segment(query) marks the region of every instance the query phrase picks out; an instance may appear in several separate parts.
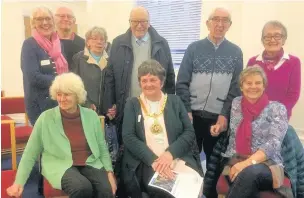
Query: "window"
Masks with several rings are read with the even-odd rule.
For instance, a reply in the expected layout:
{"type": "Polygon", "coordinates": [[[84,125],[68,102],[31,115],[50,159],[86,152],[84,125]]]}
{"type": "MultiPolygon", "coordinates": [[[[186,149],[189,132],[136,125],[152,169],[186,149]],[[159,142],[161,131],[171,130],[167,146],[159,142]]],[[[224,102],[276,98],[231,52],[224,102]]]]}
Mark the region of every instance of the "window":
{"type": "Polygon", "coordinates": [[[157,30],[160,35],[167,39],[170,47],[175,70],[177,71],[179,67],[186,49],[190,43],[199,40],[200,36],[201,14],[201,8],[202,0],[174,0],[170,1],[160,0],[155,0],[145,1],[137,0],[137,4],[144,7],[148,9],[150,16],[151,25],[157,30]]]}

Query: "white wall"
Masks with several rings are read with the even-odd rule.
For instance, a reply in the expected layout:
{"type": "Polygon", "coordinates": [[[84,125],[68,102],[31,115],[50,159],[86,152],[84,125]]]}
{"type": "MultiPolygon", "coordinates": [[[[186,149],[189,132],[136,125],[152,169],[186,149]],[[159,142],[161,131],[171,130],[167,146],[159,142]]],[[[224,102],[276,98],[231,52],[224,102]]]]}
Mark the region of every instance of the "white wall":
{"type": "MultiPolygon", "coordinates": [[[[304,120],[303,116],[304,110],[304,43],[303,35],[304,29],[303,11],[304,7],[304,1],[247,1],[206,1],[202,0],[202,22],[205,22],[211,10],[216,7],[221,6],[227,7],[231,11],[232,17],[232,26],[227,34],[227,38],[241,47],[244,55],[244,64],[246,64],[249,58],[260,53],[263,49],[263,47],[260,40],[262,27],[268,20],[279,20],[287,27],[288,33],[287,41],[284,47],[285,51],[297,56],[301,59],[302,65],[302,86],[300,98],[296,106],[293,110],[293,115],[290,122],[298,131],[302,131],[304,136],[304,120]]],[[[205,24],[202,24],[201,31],[201,38],[204,38],[209,34],[205,24]]]]}
{"type": "MultiPolygon", "coordinates": [[[[58,7],[63,5],[68,6],[74,10],[77,20],[78,28],[78,32],[82,37],[90,26],[96,25],[106,27],[110,41],[118,35],[125,32],[129,26],[128,21],[129,17],[129,13],[134,4],[133,0],[127,1],[89,0],[91,1],[83,2],[76,1],[72,3],[62,2],[49,2],[45,1],[37,2],[16,2],[2,1],[2,53],[2,70],[1,89],[6,91],[6,94],[10,96],[19,95],[23,95],[22,80],[22,75],[20,67],[20,51],[24,36],[23,14],[29,15],[32,9],[40,5],[44,5],[54,11],[58,7]]],[[[287,26],[288,32],[288,38],[284,50],[300,57],[304,66],[304,41],[303,37],[304,27],[303,13],[304,7],[304,2],[288,1],[276,1],[278,2],[270,1],[218,1],[202,0],[202,15],[201,38],[204,38],[208,33],[205,22],[211,10],[215,7],[220,6],[224,6],[230,9],[233,23],[227,35],[228,39],[237,44],[242,48],[244,55],[244,63],[246,63],[250,57],[260,52],[263,48],[260,39],[262,27],[266,21],[273,19],[281,20],[287,26]]],[[[304,105],[304,69],[302,65],[302,91],[300,100],[294,110],[291,120],[291,124],[299,130],[304,130],[304,120],[302,116],[304,105]]]]}

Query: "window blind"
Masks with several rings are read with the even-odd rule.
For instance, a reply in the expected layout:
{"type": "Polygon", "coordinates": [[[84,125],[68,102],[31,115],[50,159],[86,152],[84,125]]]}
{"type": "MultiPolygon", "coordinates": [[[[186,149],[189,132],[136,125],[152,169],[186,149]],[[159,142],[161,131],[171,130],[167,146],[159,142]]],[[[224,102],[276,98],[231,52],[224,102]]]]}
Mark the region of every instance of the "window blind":
{"type": "Polygon", "coordinates": [[[197,40],[199,40],[200,36],[201,14],[201,7],[202,1],[200,0],[160,0],[155,0],[145,1],[137,0],[136,4],[144,7],[149,10],[150,18],[150,23],[158,32],[162,36],[168,41],[171,51],[173,61],[175,69],[178,70],[184,54],[189,44],[197,40]]]}

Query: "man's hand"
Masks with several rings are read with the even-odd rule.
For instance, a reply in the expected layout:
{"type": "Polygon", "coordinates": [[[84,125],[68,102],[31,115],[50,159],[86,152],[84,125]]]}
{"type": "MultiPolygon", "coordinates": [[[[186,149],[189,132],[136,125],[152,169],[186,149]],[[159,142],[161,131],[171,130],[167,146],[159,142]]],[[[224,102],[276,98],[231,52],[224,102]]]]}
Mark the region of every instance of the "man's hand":
{"type": "Polygon", "coordinates": [[[219,115],[217,121],[217,123],[215,123],[220,125],[220,132],[226,131],[228,126],[228,121],[226,117],[222,115],[219,115]]]}
{"type": "Polygon", "coordinates": [[[116,105],[113,105],[113,107],[109,109],[108,110],[107,115],[110,119],[111,120],[115,118],[116,114],[116,105]]]}
{"type": "Polygon", "coordinates": [[[214,124],[216,125],[212,125],[210,129],[210,132],[213,137],[216,137],[220,134],[221,130],[221,126],[218,124],[214,124]]]}

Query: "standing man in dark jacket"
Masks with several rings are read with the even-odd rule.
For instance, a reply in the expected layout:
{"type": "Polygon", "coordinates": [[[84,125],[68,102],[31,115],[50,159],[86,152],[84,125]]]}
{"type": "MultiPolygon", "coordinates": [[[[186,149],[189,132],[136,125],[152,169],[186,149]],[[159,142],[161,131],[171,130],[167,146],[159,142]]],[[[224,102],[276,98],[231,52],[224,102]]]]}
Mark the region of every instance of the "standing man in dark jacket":
{"type": "Polygon", "coordinates": [[[77,53],[84,50],[85,46],[85,40],[72,31],[74,30],[72,29],[75,24],[76,20],[75,16],[72,10],[68,8],[64,7],[59,7],[61,8],[58,8],[55,14],[55,21],[57,32],[59,36],[61,42],[64,48],[64,53],[66,57],[69,67],[69,69],[71,69],[72,61],[73,56],[77,53]]]}
{"type": "Polygon", "coordinates": [[[175,94],[175,75],[170,50],[169,46],[165,38],[161,37],[154,28],[150,26],[149,15],[148,11],[142,7],[137,7],[132,9],[129,20],[130,26],[126,33],[114,38],[111,50],[107,70],[105,74],[105,88],[104,101],[107,103],[107,107],[111,113],[111,107],[116,104],[117,109],[116,119],[119,130],[119,138],[121,142],[121,126],[124,106],[127,98],[139,96],[141,91],[138,82],[137,71],[140,64],[145,61],[152,58],[158,61],[166,70],[166,79],[163,86],[163,92],[170,94],[175,94]]]}
{"type": "Polygon", "coordinates": [[[240,91],[237,83],[239,75],[243,68],[243,57],[241,49],[236,45],[225,39],[225,35],[232,23],[230,14],[225,8],[216,8],[211,14],[206,22],[209,32],[208,37],[190,44],[184,55],[178,74],[176,88],[176,93],[180,96],[186,107],[189,117],[193,122],[198,146],[201,152],[203,146],[206,156],[207,168],[208,166],[209,158],[211,154],[218,137],[212,137],[210,131],[210,127],[217,123],[220,127],[218,131],[225,131],[227,128],[230,112],[231,105],[233,98],[240,95],[240,91]]]}

